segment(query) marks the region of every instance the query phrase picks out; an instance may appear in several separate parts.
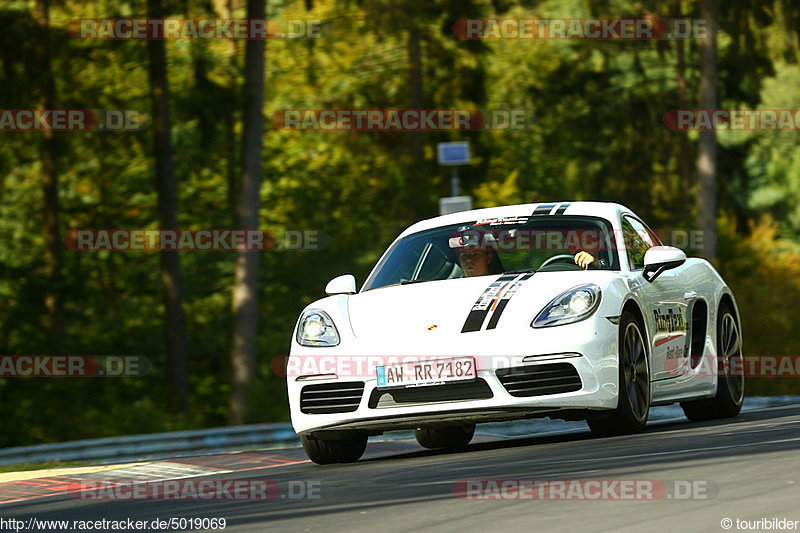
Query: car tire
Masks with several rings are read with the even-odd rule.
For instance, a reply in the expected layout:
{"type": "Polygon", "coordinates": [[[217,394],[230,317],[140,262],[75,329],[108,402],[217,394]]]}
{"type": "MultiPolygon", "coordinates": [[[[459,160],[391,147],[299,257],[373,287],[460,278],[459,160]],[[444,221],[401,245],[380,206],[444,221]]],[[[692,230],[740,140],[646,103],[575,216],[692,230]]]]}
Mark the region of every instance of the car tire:
{"type": "Polygon", "coordinates": [[[355,433],[353,436],[335,439],[313,438],[305,435],[301,435],[301,442],[306,454],[311,461],[318,464],[349,463],[356,462],[363,454],[366,448],[368,438],[365,433],[355,433]]]}
{"type": "Polygon", "coordinates": [[[473,439],[476,424],[466,424],[418,428],[413,431],[416,439],[421,446],[431,449],[459,449],[465,447],[473,439]]]}
{"type": "Polygon", "coordinates": [[[647,348],[643,326],[637,317],[627,310],[621,315],[619,341],[619,392],[617,408],[613,412],[592,414],[586,420],[592,432],[600,436],[609,436],[640,433],[644,428],[649,414],[650,402],[650,377],[647,348]]]}
{"type": "Polygon", "coordinates": [[[744,375],[730,370],[735,368],[742,370],[742,348],[739,324],[729,304],[721,303],[719,310],[717,324],[717,351],[719,355],[717,368],[718,372],[717,389],[716,395],[711,399],[682,402],[681,406],[687,418],[692,421],[704,421],[721,418],[735,417],[741,411],[744,395],[744,375]]]}

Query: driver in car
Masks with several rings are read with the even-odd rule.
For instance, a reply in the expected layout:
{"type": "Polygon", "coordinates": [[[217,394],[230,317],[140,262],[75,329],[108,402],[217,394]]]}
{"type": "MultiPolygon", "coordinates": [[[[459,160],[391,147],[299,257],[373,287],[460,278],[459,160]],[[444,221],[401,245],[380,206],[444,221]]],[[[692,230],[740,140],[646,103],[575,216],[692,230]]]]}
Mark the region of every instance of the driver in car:
{"type": "Polygon", "coordinates": [[[603,266],[603,262],[601,260],[597,259],[591,254],[585,251],[580,251],[574,255],[574,262],[583,269],[587,269],[590,265],[594,264],[595,267],[599,267],[603,266]]]}
{"type": "MultiPolygon", "coordinates": [[[[456,242],[458,263],[466,277],[482,276],[492,274],[502,274],[504,270],[496,250],[491,247],[489,249],[474,246],[479,242],[494,242],[493,236],[489,233],[481,231],[477,236],[473,235],[472,239],[463,237],[456,242]]],[[[590,265],[599,268],[603,266],[603,262],[595,257],[589,252],[582,250],[575,253],[574,249],[570,252],[575,254],[573,260],[581,269],[588,269],[590,265]]]]}
{"type": "MultiPolygon", "coordinates": [[[[502,273],[502,269],[498,270],[492,267],[499,265],[499,259],[496,251],[491,251],[462,248],[458,250],[457,255],[459,264],[466,277],[481,276],[496,273],[502,273]]],[[[599,267],[602,263],[591,254],[585,251],[581,251],[574,255],[574,263],[586,270],[593,263],[599,267]]]]}

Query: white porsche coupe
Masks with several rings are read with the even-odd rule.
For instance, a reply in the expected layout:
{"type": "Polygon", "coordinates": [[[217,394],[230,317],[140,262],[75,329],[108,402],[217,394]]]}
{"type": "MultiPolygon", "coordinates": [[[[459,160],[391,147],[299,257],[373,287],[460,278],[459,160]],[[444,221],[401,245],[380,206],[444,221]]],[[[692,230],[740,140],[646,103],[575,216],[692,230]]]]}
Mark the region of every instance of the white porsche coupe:
{"type": "Polygon", "coordinates": [[[404,231],[384,253],[359,291],[351,274],[336,277],[326,287],[327,296],[310,305],[299,315],[286,368],[292,422],[310,459],[318,464],[359,460],[370,436],[397,429],[414,429],[418,443],[427,448],[458,448],[470,443],[477,423],[536,417],[585,420],[593,432],[604,436],[642,431],[651,406],[680,402],[687,417],[693,420],[735,416],[742,409],[744,377],[731,369],[741,367],[742,347],[738,308],[731,290],[708,261],[687,257],[682,250],[663,245],[658,237],[634,212],[619,204],[592,202],[554,202],[508,206],[461,212],[418,222],[404,231]]]}

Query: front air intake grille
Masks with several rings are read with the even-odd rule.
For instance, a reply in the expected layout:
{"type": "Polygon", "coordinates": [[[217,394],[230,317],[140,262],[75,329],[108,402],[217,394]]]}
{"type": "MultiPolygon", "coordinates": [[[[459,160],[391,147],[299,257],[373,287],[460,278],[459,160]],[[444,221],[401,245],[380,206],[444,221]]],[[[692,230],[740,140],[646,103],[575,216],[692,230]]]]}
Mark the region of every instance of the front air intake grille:
{"type": "Polygon", "coordinates": [[[300,401],[300,411],[307,414],[320,414],[353,412],[358,409],[364,390],[364,382],[338,382],[331,383],[308,385],[301,390],[300,401]]]}
{"type": "Polygon", "coordinates": [[[368,404],[370,408],[385,408],[431,404],[473,400],[488,399],[493,397],[491,389],[484,379],[478,379],[471,382],[393,389],[384,391],[377,389],[373,391],[368,404]]]}
{"type": "Polygon", "coordinates": [[[525,397],[558,394],[579,391],[583,386],[579,375],[575,367],[568,363],[558,363],[554,364],[530,365],[496,370],[496,375],[510,395],[517,397],[525,397]]]}

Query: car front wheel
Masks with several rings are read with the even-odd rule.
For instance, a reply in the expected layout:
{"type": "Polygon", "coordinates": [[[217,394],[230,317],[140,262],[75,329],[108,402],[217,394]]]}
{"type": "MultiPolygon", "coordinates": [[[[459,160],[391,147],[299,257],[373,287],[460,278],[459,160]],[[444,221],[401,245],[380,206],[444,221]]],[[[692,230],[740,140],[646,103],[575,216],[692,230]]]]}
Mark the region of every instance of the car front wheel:
{"type": "Polygon", "coordinates": [[[630,434],[641,432],[645,427],[649,413],[650,403],[650,380],[648,359],[642,325],[633,313],[627,311],[622,314],[620,322],[619,371],[619,385],[618,406],[612,413],[601,413],[590,415],[587,422],[592,432],[602,436],[630,434]]]}
{"type": "Polygon", "coordinates": [[[363,454],[366,448],[368,436],[364,433],[354,432],[352,435],[338,435],[339,438],[323,438],[301,435],[301,441],[304,449],[310,460],[318,464],[348,463],[357,461],[363,454]]]}

